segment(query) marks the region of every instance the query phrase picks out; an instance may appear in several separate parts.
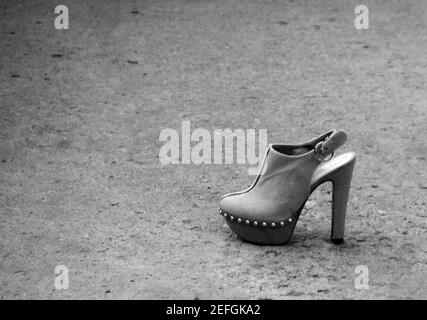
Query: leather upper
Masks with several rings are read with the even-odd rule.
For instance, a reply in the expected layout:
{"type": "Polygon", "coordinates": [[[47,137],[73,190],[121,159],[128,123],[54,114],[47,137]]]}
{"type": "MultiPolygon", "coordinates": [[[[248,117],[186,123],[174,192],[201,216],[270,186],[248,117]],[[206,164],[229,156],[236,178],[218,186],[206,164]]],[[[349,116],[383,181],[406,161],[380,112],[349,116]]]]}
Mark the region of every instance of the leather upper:
{"type": "Polygon", "coordinates": [[[346,134],[342,131],[330,131],[309,142],[298,145],[270,145],[267,150],[260,173],[251,187],[243,191],[225,195],[220,202],[220,209],[236,217],[245,219],[269,222],[276,222],[290,218],[303,206],[311,191],[311,182],[313,174],[323,159],[332,153],[346,141],[346,134]]]}

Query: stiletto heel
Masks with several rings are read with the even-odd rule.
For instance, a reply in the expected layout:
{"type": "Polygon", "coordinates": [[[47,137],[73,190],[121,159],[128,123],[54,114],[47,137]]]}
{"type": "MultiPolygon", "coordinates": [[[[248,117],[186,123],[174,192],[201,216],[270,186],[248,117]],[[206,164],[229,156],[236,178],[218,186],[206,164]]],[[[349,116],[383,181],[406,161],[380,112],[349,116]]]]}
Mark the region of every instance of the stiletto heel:
{"type": "Polygon", "coordinates": [[[225,195],[221,200],[219,212],[225,219],[230,228],[243,239],[251,243],[275,245],[287,243],[292,235],[301,212],[308,198],[318,185],[328,181],[333,183],[332,242],[338,243],[343,241],[346,209],[351,178],[355,160],[355,153],[349,153],[334,157],[334,151],[344,144],[346,140],[346,134],[338,129],[326,133],[311,141],[300,145],[270,145],[266,152],[260,172],[251,187],[246,190],[225,195]]]}
{"type": "Polygon", "coordinates": [[[331,241],[335,244],[341,244],[343,243],[345,227],[345,222],[347,206],[348,199],[355,160],[353,159],[347,167],[340,172],[336,173],[330,178],[333,185],[332,206],[331,241]]]}

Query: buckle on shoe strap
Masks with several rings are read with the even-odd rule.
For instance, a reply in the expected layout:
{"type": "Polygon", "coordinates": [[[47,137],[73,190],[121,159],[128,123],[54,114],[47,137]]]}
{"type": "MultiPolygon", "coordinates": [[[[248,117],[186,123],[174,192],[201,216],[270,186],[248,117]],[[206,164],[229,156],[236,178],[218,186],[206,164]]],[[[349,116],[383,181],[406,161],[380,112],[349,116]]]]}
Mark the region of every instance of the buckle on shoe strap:
{"type": "Polygon", "coordinates": [[[314,158],[320,162],[325,162],[329,160],[334,156],[334,152],[324,154],[323,144],[326,140],[317,143],[314,149],[314,158]]]}

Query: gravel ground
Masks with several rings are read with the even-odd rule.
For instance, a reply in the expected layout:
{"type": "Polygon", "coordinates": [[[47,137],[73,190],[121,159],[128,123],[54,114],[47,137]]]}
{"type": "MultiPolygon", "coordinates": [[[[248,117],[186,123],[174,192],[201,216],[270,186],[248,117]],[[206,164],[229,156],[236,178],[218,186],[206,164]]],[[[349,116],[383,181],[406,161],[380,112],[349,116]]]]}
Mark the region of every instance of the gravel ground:
{"type": "Polygon", "coordinates": [[[96,1],[68,1],[70,30],[54,29],[56,1],[1,1],[0,11],[0,299],[87,299],[91,298],[136,299],[232,299],[236,298],[299,299],[416,299],[427,298],[427,249],[426,245],[427,145],[427,1],[364,0],[370,11],[370,30],[355,30],[354,23],[356,1],[96,1]],[[222,194],[248,187],[252,180],[245,165],[161,165],[159,133],[163,128],[181,129],[182,120],[191,121],[192,128],[268,129],[268,142],[300,143],[332,128],[345,128],[350,138],[343,151],[355,150],[358,157],[351,190],[345,244],[340,247],[329,243],[331,186],[324,185],[313,193],[304,209],[291,242],[284,246],[257,246],[245,243],[230,231],[216,211],[222,194]],[[70,281],[68,290],[55,290],[55,266],[67,265],[70,281]],[[356,266],[369,267],[369,289],[355,289],[356,266]]]}

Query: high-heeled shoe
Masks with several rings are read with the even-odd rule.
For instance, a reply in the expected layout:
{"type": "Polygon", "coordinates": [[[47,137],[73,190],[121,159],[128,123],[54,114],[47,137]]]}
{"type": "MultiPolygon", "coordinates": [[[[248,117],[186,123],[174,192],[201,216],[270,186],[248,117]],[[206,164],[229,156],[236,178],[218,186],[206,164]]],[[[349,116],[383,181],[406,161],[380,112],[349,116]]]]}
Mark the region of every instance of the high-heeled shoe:
{"type": "Polygon", "coordinates": [[[327,181],[331,181],[333,185],[332,204],[332,221],[331,242],[338,244],[343,242],[347,203],[355,160],[355,153],[351,152],[338,156],[334,156],[334,151],[344,144],[347,138],[345,132],[334,130],[326,133],[311,141],[298,145],[269,145],[262,164],[260,172],[251,187],[244,191],[227,194],[221,199],[219,212],[225,219],[230,228],[244,240],[258,244],[285,244],[291,237],[300,214],[309,196],[318,186],[327,181]]]}

